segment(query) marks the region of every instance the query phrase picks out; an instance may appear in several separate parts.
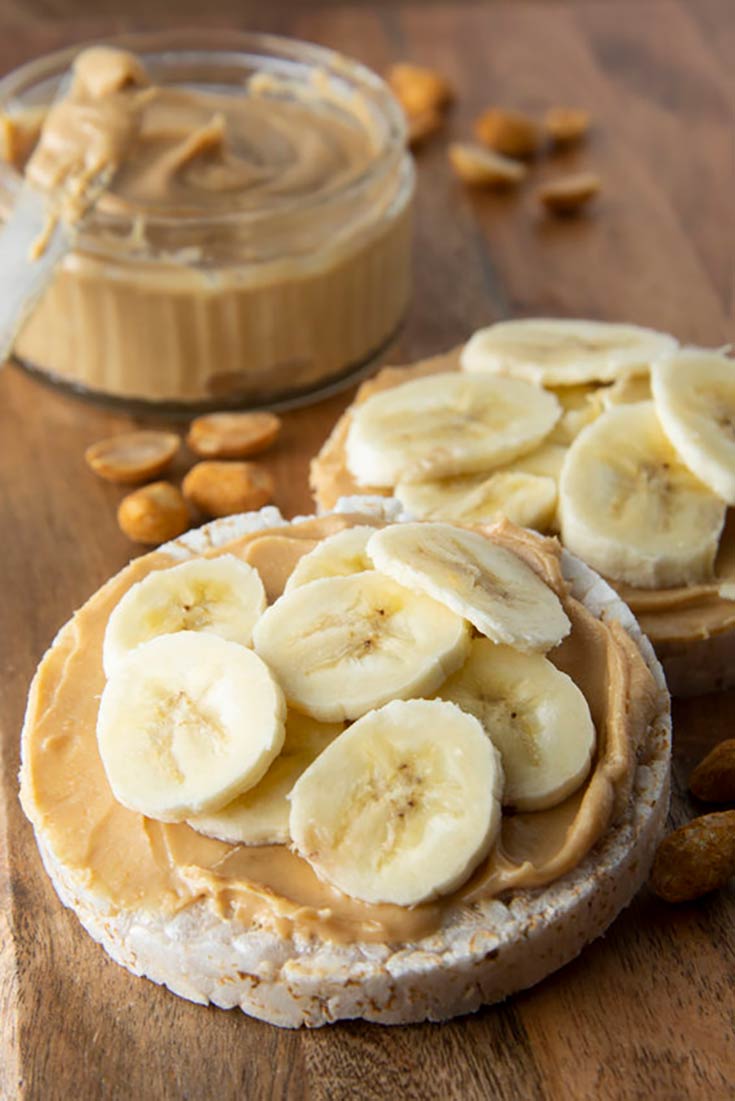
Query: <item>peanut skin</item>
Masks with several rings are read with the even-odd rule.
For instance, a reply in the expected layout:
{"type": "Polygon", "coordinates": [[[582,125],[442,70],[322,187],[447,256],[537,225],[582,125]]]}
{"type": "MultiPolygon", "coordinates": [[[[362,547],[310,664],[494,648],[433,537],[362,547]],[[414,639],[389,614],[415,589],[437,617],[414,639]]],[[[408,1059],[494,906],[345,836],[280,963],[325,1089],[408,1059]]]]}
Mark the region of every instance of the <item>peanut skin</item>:
{"type": "Polygon", "coordinates": [[[724,886],[735,873],[735,811],[725,811],[710,814],[697,818],[672,833],[662,841],[655,856],[650,879],[651,889],[667,902],[681,902],[693,900],[724,886]]]}

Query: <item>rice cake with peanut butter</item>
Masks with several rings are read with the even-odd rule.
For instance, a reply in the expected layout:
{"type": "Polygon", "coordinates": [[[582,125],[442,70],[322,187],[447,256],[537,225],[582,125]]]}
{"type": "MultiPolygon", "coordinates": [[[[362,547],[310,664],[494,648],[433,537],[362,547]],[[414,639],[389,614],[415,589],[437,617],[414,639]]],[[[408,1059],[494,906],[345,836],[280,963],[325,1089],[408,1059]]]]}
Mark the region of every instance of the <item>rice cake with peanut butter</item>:
{"type": "MultiPolygon", "coordinates": [[[[374,528],[375,534],[403,527],[395,501],[347,501],[331,514],[285,523],[275,509],[216,521],[134,562],[99,590],[60,632],[40,665],[31,690],[24,728],[21,779],[23,805],[34,827],[42,858],[62,901],[75,910],[86,929],[119,963],[193,1001],[241,1010],[285,1027],[316,1026],[342,1018],[360,1017],[385,1023],[446,1019],[528,987],[572,958],[606,928],[644,880],[667,813],[670,742],[669,701],[659,664],[628,609],[601,579],[552,540],[503,524],[476,530],[493,554],[510,557],[518,570],[530,569],[568,618],[570,633],[546,655],[529,655],[572,683],[594,723],[595,745],[588,772],[574,791],[547,809],[526,811],[504,805],[494,835],[484,840],[459,884],[409,905],[368,902],[334,886],[316,855],[287,844],[238,844],[214,839],[183,821],[162,821],[130,810],[114,797],[95,736],[100,698],[107,690],[101,652],[110,614],[138,583],[185,562],[235,558],[257,570],[269,602],[263,620],[284,600],[326,582],[312,579],[281,594],[297,563],[339,533],[374,528]]],[[[336,729],[316,765],[346,737],[336,729]]],[[[376,573],[359,570],[336,580],[341,583],[376,573]]],[[[289,712],[296,699],[286,690],[289,712]]],[[[363,717],[345,728],[356,732],[363,717]]]]}
{"type": "MultiPolygon", "coordinates": [[[[587,380],[569,385],[547,384],[544,391],[555,395],[560,405],[558,421],[540,444],[506,462],[479,472],[377,485],[351,467],[349,448],[356,414],[372,399],[418,380],[462,372],[461,377],[477,378],[483,371],[462,369],[463,347],[406,367],[389,367],[361,386],[352,405],[340,419],[311,466],[311,484],[319,509],[330,509],[341,495],[395,493],[410,513],[420,518],[477,521],[504,514],[517,523],[543,531],[560,532],[565,545],[605,577],[638,618],[663,664],[672,694],[687,695],[727,688],[735,677],[735,529],[728,505],[693,474],[659,427],[646,368],[605,383],[587,380]],[[559,488],[567,457],[578,454],[576,486],[577,508],[589,511],[602,486],[618,484],[620,501],[625,509],[641,488],[638,506],[646,517],[662,516],[662,531],[667,523],[663,490],[671,472],[673,525],[667,539],[675,555],[684,548],[684,572],[667,574],[666,548],[660,540],[652,565],[634,563],[638,573],[627,574],[625,567],[626,541],[611,554],[605,516],[615,493],[596,502],[595,529],[579,541],[578,515],[565,515],[563,500],[572,478],[559,488]],[[647,454],[632,456],[634,441],[655,452],[659,481],[634,482],[643,477],[647,454]],[[609,443],[616,421],[620,421],[618,448],[609,443]],[[629,466],[616,484],[619,450],[621,462],[629,466]],[[594,557],[601,534],[605,553],[594,557]],[[697,541],[701,536],[703,551],[697,559],[697,541]],[[595,476],[600,480],[597,489],[589,481],[595,476]],[[644,433],[656,434],[649,443],[644,433]],[[687,512],[693,500],[695,512],[687,512]]],[[[671,365],[687,364],[698,349],[666,353],[671,365]]],[[[731,361],[721,353],[700,352],[706,362],[717,360],[718,369],[726,372],[731,361]]],[[[370,464],[356,452],[358,464],[370,464]]]]}

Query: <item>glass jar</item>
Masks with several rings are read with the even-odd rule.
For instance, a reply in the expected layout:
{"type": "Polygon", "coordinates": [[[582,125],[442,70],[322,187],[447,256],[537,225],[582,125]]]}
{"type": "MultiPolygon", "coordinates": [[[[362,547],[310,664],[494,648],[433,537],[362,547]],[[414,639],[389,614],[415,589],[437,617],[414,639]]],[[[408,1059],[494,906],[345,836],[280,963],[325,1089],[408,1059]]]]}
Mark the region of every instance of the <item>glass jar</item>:
{"type": "MultiPolygon", "coordinates": [[[[25,366],[89,395],[172,410],[242,405],[259,406],[325,392],[374,360],[392,340],[404,317],[410,290],[411,212],[414,187],[413,163],[407,151],[402,111],[383,82],[367,68],[325,48],[259,33],[187,33],[130,35],[105,42],[138,54],[154,85],[248,96],[254,79],[269,81],[259,95],[298,96],[318,110],[324,101],[370,135],[370,156],[363,170],[343,183],[262,206],[193,214],[138,210],[135,214],[96,209],[86,222],[75,245],[16,342],[15,355],[25,366]]],[[[81,46],[31,61],[0,81],[0,112],[8,118],[39,117],[81,46]]],[[[21,184],[20,171],[9,163],[0,163],[0,208],[9,209],[21,184]]]]}

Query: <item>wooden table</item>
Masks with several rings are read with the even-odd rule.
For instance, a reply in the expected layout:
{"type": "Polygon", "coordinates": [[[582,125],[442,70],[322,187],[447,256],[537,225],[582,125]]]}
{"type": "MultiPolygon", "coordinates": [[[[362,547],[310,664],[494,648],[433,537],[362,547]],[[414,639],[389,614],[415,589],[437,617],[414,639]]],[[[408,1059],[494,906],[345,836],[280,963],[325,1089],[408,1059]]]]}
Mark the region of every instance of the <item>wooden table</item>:
{"type": "MultiPolygon", "coordinates": [[[[113,965],[60,905],[44,873],[16,795],[19,732],[27,686],[37,661],[60,624],[133,551],[114,522],[118,491],[89,475],[81,459],[85,444],[131,424],[128,418],[61,395],[9,367],[0,378],[2,706],[2,779],[0,839],[6,854],[0,869],[0,1097],[10,1099],[147,1099],[312,1098],[324,1099],[735,1098],[735,924],[732,892],[673,910],[643,891],[605,937],[564,970],[509,1003],[445,1025],[384,1029],[355,1022],[310,1033],[285,1032],[237,1014],[195,1007],[113,965]]],[[[534,182],[571,167],[591,166],[603,175],[604,194],[590,215],[562,223],[539,216],[530,186],[517,196],[470,195],[449,175],[443,138],[420,153],[415,294],[409,321],[395,357],[408,360],[458,343],[476,326],[508,315],[544,313],[630,320],[671,330],[683,340],[718,345],[735,338],[733,311],[734,178],[731,62],[735,37],[730,0],[582,0],[576,3],[306,5],[206,4],[209,22],[276,29],[336,46],[380,69],[405,56],[436,65],[452,79],[459,96],[447,133],[466,136],[474,113],[493,101],[536,110],[555,103],[586,105],[596,120],[591,140],[581,151],[534,168],[534,182]]],[[[161,24],[164,4],[130,0],[123,20],[116,5],[100,0],[94,22],[80,0],[10,0],[0,18],[0,70],[55,45],[133,25],[161,24]]],[[[310,509],[305,466],[350,394],[287,416],[283,441],[269,462],[278,480],[280,504],[286,514],[310,509]]],[[[735,694],[684,702],[676,706],[675,821],[693,811],[683,791],[689,769],[709,745],[729,733],[735,694]]],[[[202,7],[198,2],[178,12],[188,23],[202,7]]]]}

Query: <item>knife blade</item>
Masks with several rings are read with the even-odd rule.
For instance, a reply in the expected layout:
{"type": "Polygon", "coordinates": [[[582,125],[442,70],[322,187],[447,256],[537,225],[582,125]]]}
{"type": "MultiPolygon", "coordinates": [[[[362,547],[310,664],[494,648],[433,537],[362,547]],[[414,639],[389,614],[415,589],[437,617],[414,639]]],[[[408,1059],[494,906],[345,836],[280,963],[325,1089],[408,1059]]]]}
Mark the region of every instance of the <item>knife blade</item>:
{"type": "Polygon", "coordinates": [[[9,218],[0,233],[0,363],[4,363],[11,353],[16,336],[32,312],[52,278],[57,266],[73,245],[77,232],[61,218],[57,219],[37,257],[33,258],[34,245],[47,233],[48,223],[47,198],[29,183],[24,182],[9,218]]]}

